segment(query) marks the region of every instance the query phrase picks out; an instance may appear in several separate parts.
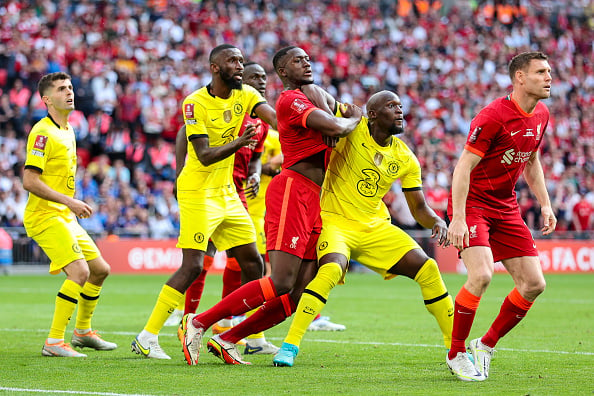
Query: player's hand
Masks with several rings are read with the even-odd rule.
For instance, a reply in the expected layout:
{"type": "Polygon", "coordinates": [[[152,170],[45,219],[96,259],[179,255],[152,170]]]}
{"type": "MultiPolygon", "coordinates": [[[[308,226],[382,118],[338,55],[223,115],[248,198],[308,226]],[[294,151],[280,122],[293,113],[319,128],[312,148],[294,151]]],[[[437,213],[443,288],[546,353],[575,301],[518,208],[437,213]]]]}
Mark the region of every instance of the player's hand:
{"type": "Polygon", "coordinates": [[[453,219],[451,222],[447,231],[447,238],[452,245],[457,249],[461,251],[465,247],[469,245],[469,231],[465,219],[453,219]]]}
{"type": "Polygon", "coordinates": [[[359,106],[352,104],[341,104],[341,112],[344,118],[359,118],[359,119],[363,116],[363,112],[361,108],[359,106]]]}
{"type": "Polygon", "coordinates": [[[262,123],[259,121],[254,124],[248,124],[245,129],[242,135],[236,139],[237,144],[241,147],[249,146],[253,150],[259,141],[254,137],[258,134],[258,129],[262,123]]]}
{"type": "Polygon", "coordinates": [[[335,147],[339,140],[339,137],[337,137],[322,135],[323,141],[328,147],[333,148],[335,147]]]}
{"type": "Polygon", "coordinates": [[[550,206],[541,206],[541,212],[543,219],[543,226],[541,230],[544,236],[552,233],[556,229],[557,220],[555,214],[550,206]]]}
{"type": "Polygon", "coordinates": [[[79,218],[87,218],[91,216],[93,212],[93,211],[92,207],[85,202],[80,200],[74,199],[72,199],[72,200],[68,206],[73,213],[79,218]]]}
{"type": "Polygon", "coordinates": [[[247,180],[246,183],[245,194],[247,198],[252,199],[256,197],[258,193],[260,184],[260,177],[258,173],[253,173],[255,174],[250,175],[247,180]]]}
{"type": "Polygon", "coordinates": [[[435,223],[432,229],[432,233],[431,238],[437,238],[438,245],[446,247],[449,245],[449,241],[447,237],[448,229],[446,224],[443,219],[438,219],[435,223]]]}

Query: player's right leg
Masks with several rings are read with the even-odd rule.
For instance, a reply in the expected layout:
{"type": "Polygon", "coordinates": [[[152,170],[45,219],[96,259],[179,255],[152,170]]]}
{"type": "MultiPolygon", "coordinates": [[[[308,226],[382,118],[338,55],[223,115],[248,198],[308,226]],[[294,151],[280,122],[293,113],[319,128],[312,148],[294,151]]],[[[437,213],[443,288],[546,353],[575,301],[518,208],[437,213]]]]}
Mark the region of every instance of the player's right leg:
{"type": "MultiPolygon", "coordinates": [[[[454,314],[451,347],[447,357],[447,362],[451,362],[455,359],[462,355],[467,356],[466,351],[466,341],[470,332],[480,301],[482,295],[490,282],[494,268],[493,257],[490,248],[486,246],[473,246],[465,249],[461,254],[464,263],[467,269],[467,280],[456,296],[454,307],[454,314]]],[[[453,372],[459,379],[468,380],[464,378],[469,373],[461,373],[457,374],[453,372]]],[[[465,362],[461,367],[466,367],[465,362]]]]}
{"type": "Polygon", "coordinates": [[[81,284],[85,283],[89,273],[87,264],[84,259],[79,259],[74,261],[63,268],[67,275],[67,278],[62,285],[55,300],[55,309],[49,334],[42,349],[42,356],[71,357],[86,357],[86,355],[78,352],[71,348],[69,344],[64,342],[65,330],[75,310],[83,288],[81,284]]]}
{"type": "Polygon", "coordinates": [[[191,249],[182,249],[182,265],[170,278],[162,288],[158,296],[157,301],[147,322],[144,328],[137,336],[131,345],[132,351],[148,358],[165,359],[171,359],[160,346],[158,340],[158,335],[166,320],[179,304],[183,297],[184,292],[189,286],[198,276],[202,269],[202,262],[204,255],[204,251],[191,249]]]}
{"type": "Polygon", "coordinates": [[[340,282],[348,263],[347,257],[342,254],[334,253],[330,253],[323,256],[320,261],[320,266],[314,279],[306,286],[300,299],[288,333],[279,351],[273,360],[274,366],[292,366],[302,339],[309,326],[326,304],[328,298],[331,290],[340,282]]]}
{"type": "Polygon", "coordinates": [[[89,268],[76,238],[68,224],[68,220],[57,217],[52,220],[47,228],[40,233],[33,236],[33,238],[48,256],[50,260],[50,274],[58,274],[62,271],[66,272],[67,277],[57,293],[50,331],[42,349],[42,355],[47,356],[72,357],[86,357],[86,355],[73,350],[70,345],[64,342],[66,328],[77,306],[83,286],[88,279],[90,273],[89,268]]]}

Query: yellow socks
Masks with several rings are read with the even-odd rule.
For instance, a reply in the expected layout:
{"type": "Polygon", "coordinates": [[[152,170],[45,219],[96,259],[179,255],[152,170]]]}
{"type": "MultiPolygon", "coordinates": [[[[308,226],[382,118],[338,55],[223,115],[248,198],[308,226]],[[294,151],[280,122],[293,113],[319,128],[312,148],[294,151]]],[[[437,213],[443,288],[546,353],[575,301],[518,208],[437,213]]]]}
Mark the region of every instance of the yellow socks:
{"type": "Polygon", "coordinates": [[[76,320],[75,328],[81,330],[91,329],[91,321],[102,287],[86,282],[83,287],[80,293],[79,305],[76,320]]]}
{"type": "Polygon", "coordinates": [[[179,304],[183,296],[183,294],[169,286],[165,284],[162,289],[159,295],[155,306],[144,328],[147,332],[158,335],[164,324],[167,319],[179,304]]]}
{"type": "Polygon", "coordinates": [[[433,259],[428,259],[418,272],[414,279],[420,286],[426,309],[435,317],[442,332],[445,346],[448,350],[451,344],[453,323],[453,318],[454,308],[451,296],[448,293],[438,268],[436,261],[433,259]]]}
{"type": "Polygon", "coordinates": [[[55,302],[55,309],[48,338],[52,339],[63,340],[66,328],[76,307],[82,288],[81,286],[72,280],[66,279],[62,285],[57,295],[55,302]]]}
{"type": "Polygon", "coordinates": [[[297,346],[299,346],[302,339],[309,325],[322,309],[325,305],[330,292],[335,287],[342,277],[342,269],[340,265],[336,263],[327,263],[320,267],[316,276],[306,287],[301,297],[289,330],[284,342],[297,346]]]}

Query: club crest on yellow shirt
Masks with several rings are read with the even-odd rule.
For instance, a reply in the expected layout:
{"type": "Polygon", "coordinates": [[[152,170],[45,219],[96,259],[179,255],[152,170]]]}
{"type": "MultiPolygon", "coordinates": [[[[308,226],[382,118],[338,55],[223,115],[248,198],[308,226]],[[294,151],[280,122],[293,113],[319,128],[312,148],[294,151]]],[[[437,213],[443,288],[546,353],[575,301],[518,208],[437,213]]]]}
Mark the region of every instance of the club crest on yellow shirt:
{"type": "Polygon", "coordinates": [[[229,123],[231,121],[232,115],[231,111],[229,110],[225,110],[223,114],[224,121],[227,123],[229,123]]]}
{"type": "Polygon", "coordinates": [[[383,155],[381,153],[377,152],[374,157],[374,162],[376,166],[380,166],[382,162],[383,158],[383,155]]]}

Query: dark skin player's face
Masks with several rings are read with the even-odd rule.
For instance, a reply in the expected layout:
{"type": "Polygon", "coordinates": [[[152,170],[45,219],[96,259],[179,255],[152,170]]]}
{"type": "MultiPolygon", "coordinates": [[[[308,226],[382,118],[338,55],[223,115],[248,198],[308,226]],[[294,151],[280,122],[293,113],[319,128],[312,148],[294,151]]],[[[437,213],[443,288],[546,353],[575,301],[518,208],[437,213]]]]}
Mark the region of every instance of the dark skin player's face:
{"type": "Polygon", "coordinates": [[[399,134],[403,132],[403,117],[402,104],[400,98],[396,95],[387,96],[383,105],[383,106],[378,109],[377,114],[377,121],[379,126],[393,135],[399,134]]]}
{"type": "Polygon", "coordinates": [[[305,85],[313,83],[313,78],[309,56],[307,54],[302,48],[294,48],[288,52],[284,58],[285,64],[282,68],[283,69],[287,79],[298,86],[305,85]]]}
{"type": "Polygon", "coordinates": [[[240,50],[236,48],[230,48],[222,51],[217,57],[215,63],[222,81],[231,89],[241,89],[243,81],[243,74],[244,68],[243,66],[244,60],[240,50]]]}
{"type": "Polygon", "coordinates": [[[263,96],[265,96],[267,77],[265,70],[259,65],[252,64],[245,67],[243,78],[244,83],[249,85],[253,87],[259,91],[263,96]]]}

